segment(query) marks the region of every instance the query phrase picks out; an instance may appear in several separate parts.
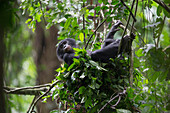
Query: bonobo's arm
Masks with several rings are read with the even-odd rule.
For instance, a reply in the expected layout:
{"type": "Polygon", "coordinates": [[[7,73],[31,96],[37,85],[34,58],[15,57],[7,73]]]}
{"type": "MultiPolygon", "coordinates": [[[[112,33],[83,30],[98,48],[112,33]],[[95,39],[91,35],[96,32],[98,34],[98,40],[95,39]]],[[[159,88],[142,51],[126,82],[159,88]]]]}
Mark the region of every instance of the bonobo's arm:
{"type": "Polygon", "coordinates": [[[73,58],[77,58],[78,60],[79,56],[75,56],[74,57],[75,53],[65,53],[63,59],[68,65],[71,65],[73,62],[73,58]]]}

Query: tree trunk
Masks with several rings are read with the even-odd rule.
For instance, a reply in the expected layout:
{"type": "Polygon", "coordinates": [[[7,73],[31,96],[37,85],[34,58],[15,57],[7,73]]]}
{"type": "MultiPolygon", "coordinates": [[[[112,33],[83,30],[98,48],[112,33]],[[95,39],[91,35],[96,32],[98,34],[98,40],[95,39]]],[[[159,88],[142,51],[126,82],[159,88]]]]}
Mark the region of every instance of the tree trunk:
{"type": "MultiPolygon", "coordinates": [[[[37,75],[38,73],[37,80],[37,84],[41,84],[50,83],[55,77],[56,71],[55,71],[60,65],[60,63],[58,59],[57,60],[56,51],[57,37],[58,33],[58,29],[54,26],[53,26],[48,30],[44,30],[41,23],[37,23],[37,27],[35,31],[36,33],[34,44],[35,51],[34,54],[34,58],[37,70],[37,75]]],[[[57,108],[55,102],[53,102],[49,99],[48,98],[47,103],[42,103],[40,100],[39,103],[37,105],[37,111],[40,113],[48,113],[52,110],[56,108],[57,108]]]]}
{"type": "Polygon", "coordinates": [[[4,48],[4,39],[3,41],[4,37],[4,32],[3,28],[0,28],[0,112],[5,113],[6,113],[6,109],[4,108],[6,108],[5,104],[5,100],[4,96],[5,98],[3,90],[4,81],[2,80],[4,80],[3,76],[4,78],[4,67],[3,69],[4,61],[4,51],[5,53],[4,48]]]}

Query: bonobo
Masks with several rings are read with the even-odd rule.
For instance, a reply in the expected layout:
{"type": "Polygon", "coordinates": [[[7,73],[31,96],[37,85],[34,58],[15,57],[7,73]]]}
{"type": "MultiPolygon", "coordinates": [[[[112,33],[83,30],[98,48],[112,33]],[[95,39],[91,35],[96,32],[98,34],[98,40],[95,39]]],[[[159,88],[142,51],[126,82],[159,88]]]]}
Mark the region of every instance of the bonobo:
{"type": "MultiPolygon", "coordinates": [[[[109,59],[112,58],[116,58],[118,54],[118,51],[120,43],[120,39],[115,40],[114,38],[114,34],[121,29],[117,29],[119,26],[120,25],[122,24],[121,21],[116,21],[118,22],[114,24],[111,29],[107,35],[103,45],[101,49],[93,51],[90,55],[92,60],[97,61],[99,61],[105,63],[109,62],[109,59]]],[[[69,65],[71,65],[73,62],[73,58],[79,58],[78,56],[74,56],[75,54],[73,48],[77,48],[76,41],[73,39],[68,38],[63,40],[59,43],[59,44],[57,48],[57,55],[59,59],[65,62],[69,65]]],[[[122,42],[122,46],[120,48],[120,55],[123,52],[127,52],[129,51],[132,44],[133,39],[135,39],[135,34],[132,33],[130,36],[126,35],[123,38],[122,42]]]]}

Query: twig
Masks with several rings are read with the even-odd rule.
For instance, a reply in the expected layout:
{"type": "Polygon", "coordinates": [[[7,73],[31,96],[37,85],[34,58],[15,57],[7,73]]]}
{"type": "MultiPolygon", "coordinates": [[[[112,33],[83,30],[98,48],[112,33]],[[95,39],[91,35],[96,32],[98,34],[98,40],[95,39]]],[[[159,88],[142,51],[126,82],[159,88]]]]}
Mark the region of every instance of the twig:
{"type": "Polygon", "coordinates": [[[89,43],[93,36],[102,25],[107,19],[109,16],[108,16],[102,21],[104,22],[100,23],[100,26],[99,24],[93,33],[90,37],[85,47],[85,49],[86,49],[89,43]]]}
{"type": "Polygon", "coordinates": [[[33,102],[31,112],[33,111],[35,106],[40,99],[49,93],[54,86],[58,83],[62,81],[56,80],[58,81],[55,81],[45,93],[41,95],[33,102]]]}
{"type": "MultiPolygon", "coordinates": [[[[83,13],[83,30],[86,30],[85,29],[85,17],[83,13]]],[[[85,33],[83,33],[84,35],[84,45],[86,45],[86,42],[85,33]]],[[[83,9],[85,6],[85,4],[83,0],[83,9]]],[[[83,32],[84,32],[85,31],[83,31],[83,32]]]]}
{"type": "MultiPolygon", "coordinates": [[[[104,38],[103,40],[105,40],[106,34],[106,23],[104,23],[104,30],[103,34],[104,38]]],[[[102,18],[104,18],[104,15],[103,10],[100,10],[100,15],[101,13],[102,18]]],[[[103,4],[102,5],[103,7],[103,4]]],[[[103,42],[103,41],[102,40],[102,42],[103,42]]]]}
{"type": "Polygon", "coordinates": [[[30,110],[32,105],[33,105],[34,102],[37,96],[34,96],[34,97],[30,106],[27,112],[28,113],[29,113],[30,110]]]}
{"type": "Polygon", "coordinates": [[[163,1],[159,0],[152,0],[154,1],[161,6],[169,13],[170,13],[170,7],[167,6],[163,1]]]}
{"type": "Polygon", "coordinates": [[[111,108],[114,109],[115,109],[115,106],[117,106],[121,99],[121,96],[119,94],[119,98],[117,102],[115,103],[117,104],[112,105],[111,108]]]}
{"type": "MultiPolygon", "coordinates": [[[[136,17],[137,10],[138,6],[138,0],[136,0],[136,5],[135,12],[134,16],[136,17]]],[[[130,35],[131,34],[133,27],[134,29],[134,24],[136,21],[134,19],[131,27],[130,35]]]]}
{"type": "Polygon", "coordinates": [[[126,90],[123,90],[123,92],[119,93],[111,99],[100,109],[98,113],[99,113],[112,101],[116,98],[119,97],[119,98],[115,105],[111,106],[114,107],[120,102],[121,96],[126,94],[126,90]]]}
{"type": "MultiPolygon", "coordinates": [[[[125,4],[123,0],[120,0],[123,5],[127,8],[130,13],[130,14],[133,18],[136,23],[136,19],[132,12],[132,9],[134,8],[129,9],[129,7],[125,4]]],[[[134,2],[134,1],[133,0],[133,2],[134,2]]],[[[133,8],[133,5],[132,6],[133,8]]]]}

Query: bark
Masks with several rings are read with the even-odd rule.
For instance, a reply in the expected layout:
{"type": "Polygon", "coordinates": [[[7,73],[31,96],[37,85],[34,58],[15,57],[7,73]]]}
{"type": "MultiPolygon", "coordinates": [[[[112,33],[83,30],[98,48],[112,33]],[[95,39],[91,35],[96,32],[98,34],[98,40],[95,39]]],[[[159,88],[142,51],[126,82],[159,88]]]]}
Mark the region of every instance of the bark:
{"type": "MultiPolygon", "coordinates": [[[[58,29],[54,26],[52,26],[49,30],[45,30],[41,25],[41,23],[37,23],[37,27],[35,31],[36,33],[34,44],[34,50],[35,48],[34,54],[34,58],[37,70],[37,83],[38,85],[48,83],[52,81],[55,77],[56,72],[55,71],[60,65],[60,63],[58,59],[57,60],[56,51],[57,37],[58,33],[58,29]]],[[[40,101],[37,105],[37,111],[40,113],[49,113],[51,110],[56,108],[56,104],[49,99],[48,101],[47,99],[47,103],[43,103],[40,101]]]]}
{"type": "Polygon", "coordinates": [[[4,32],[3,28],[0,28],[0,112],[5,113],[6,113],[6,109],[4,108],[6,108],[5,103],[6,105],[5,100],[5,98],[3,90],[3,84],[4,86],[3,82],[4,83],[3,79],[4,81],[4,70],[3,66],[4,62],[4,51],[5,53],[4,48],[4,39],[3,41],[4,37],[4,32]]]}

